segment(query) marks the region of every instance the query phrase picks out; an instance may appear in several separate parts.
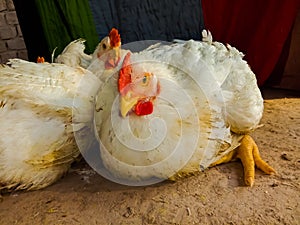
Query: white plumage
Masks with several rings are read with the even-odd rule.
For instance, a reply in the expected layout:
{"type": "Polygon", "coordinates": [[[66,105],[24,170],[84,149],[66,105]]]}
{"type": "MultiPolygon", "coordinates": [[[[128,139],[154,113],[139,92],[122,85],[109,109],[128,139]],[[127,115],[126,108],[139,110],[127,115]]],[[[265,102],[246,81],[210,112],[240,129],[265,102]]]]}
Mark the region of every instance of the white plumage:
{"type": "Polygon", "coordinates": [[[112,29],[109,37],[102,40],[92,56],[85,55],[83,40],[73,41],[55,61],[60,63],[33,63],[18,59],[9,60],[10,66],[2,65],[0,69],[0,123],[3,127],[0,139],[0,189],[37,189],[48,186],[61,177],[69,168],[71,164],[80,154],[77,145],[82,150],[87,150],[95,135],[100,145],[100,154],[104,165],[115,178],[128,182],[144,181],[140,184],[145,184],[154,177],[162,179],[181,177],[209,167],[239,146],[242,138],[258,126],[263,110],[263,100],[257,86],[255,76],[239,51],[231,46],[212,41],[211,33],[204,31],[202,42],[192,40],[169,45],[157,44],[131,55],[132,71],[135,82],[130,85],[131,92],[125,96],[121,95],[118,86],[119,75],[118,71],[126,55],[130,51],[124,50],[119,53],[120,39],[117,30],[112,29]],[[139,95],[143,95],[141,104],[154,100],[154,113],[144,116],[137,116],[137,110],[133,108],[128,116],[121,109],[124,97],[138,99],[139,95]],[[151,91],[147,90],[147,85],[151,86],[151,91]]]}
{"type": "Polygon", "coordinates": [[[84,44],[85,40],[81,38],[76,40],[75,40],[70,43],[66,46],[61,54],[57,56],[57,57],[54,61],[54,62],[68,65],[68,66],[75,67],[82,66],[80,67],[86,68],[91,64],[92,60],[92,56],[85,53],[84,54],[85,46],[84,44]]]}
{"type": "Polygon", "coordinates": [[[92,115],[92,109],[89,104],[93,99],[93,93],[99,83],[92,73],[82,68],[73,68],[62,64],[34,63],[18,59],[11,59],[9,63],[11,66],[1,65],[0,72],[0,123],[2,127],[0,138],[0,189],[37,189],[45,187],[53,183],[65,174],[74,160],[79,157],[80,153],[76,145],[73,133],[74,131],[81,132],[88,130],[92,115]],[[79,100],[74,105],[74,97],[79,100]],[[77,117],[72,116],[75,109],[77,117]],[[83,78],[88,82],[83,82],[83,78]]]}
{"type": "Polygon", "coordinates": [[[112,74],[111,79],[106,80],[98,94],[97,107],[101,107],[101,111],[95,113],[95,123],[98,134],[98,139],[101,144],[100,151],[105,166],[115,177],[135,181],[147,180],[152,177],[165,178],[183,176],[208,167],[239,146],[240,142],[244,135],[257,128],[263,112],[263,100],[256,82],[255,76],[239,51],[231,46],[212,41],[211,34],[203,32],[203,41],[191,40],[170,45],[154,45],[140,52],[132,53],[131,57],[132,69],[138,73],[150,72],[160,80],[161,91],[154,103],[154,112],[150,115],[139,117],[132,113],[123,119],[120,114],[120,102],[117,82],[118,74],[112,74]]]}
{"type": "Polygon", "coordinates": [[[240,52],[234,47],[230,46],[229,44],[225,45],[219,42],[212,42],[212,36],[209,31],[204,30],[202,33],[203,35],[203,42],[199,42],[191,41],[186,43],[185,46],[186,47],[195,54],[200,54],[200,58],[205,61],[210,70],[217,80],[222,90],[222,94],[226,105],[226,119],[232,131],[239,133],[246,133],[255,129],[258,125],[263,113],[263,99],[260,91],[257,85],[257,81],[255,75],[245,60],[243,60],[244,54],[240,52]]]}
{"type": "Polygon", "coordinates": [[[8,65],[0,65],[0,122],[2,129],[0,140],[0,189],[24,189],[28,190],[43,188],[53,183],[66,173],[74,160],[80,156],[80,152],[77,143],[83,152],[94,142],[91,141],[94,134],[92,120],[93,122],[94,99],[101,82],[91,71],[84,69],[94,64],[98,64],[96,72],[104,71],[109,67],[113,67],[118,61],[118,53],[120,44],[120,38],[117,29],[112,29],[107,37],[103,38],[92,55],[84,54],[84,38],[73,41],[67,45],[62,53],[53,61],[57,63],[34,63],[19,59],[10,59],[8,65]],[[100,57],[108,51],[107,57],[100,57]]]}

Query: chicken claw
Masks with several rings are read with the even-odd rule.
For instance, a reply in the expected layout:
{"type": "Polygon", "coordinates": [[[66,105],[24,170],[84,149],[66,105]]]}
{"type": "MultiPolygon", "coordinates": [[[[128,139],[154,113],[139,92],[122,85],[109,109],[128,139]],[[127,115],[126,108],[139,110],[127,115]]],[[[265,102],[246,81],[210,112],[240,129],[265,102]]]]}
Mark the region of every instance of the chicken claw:
{"type": "Polygon", "coordinates": [[[251,187],[252,187],[254,183],[255,171],[255,166],[267,174],[276,174],[276,171],[261,158],[259,152],[258,148],[255,142],[250,135],[245,135],[241,141],[241,145],[235,150],[226,155],[222,158],[216,162],[211,165],[212,166],[218,165],[219,164],[228,162],[234,160],[238,157],[240,159],[243,165],[244,169],[244,178],[245,184],[251,187]]]}

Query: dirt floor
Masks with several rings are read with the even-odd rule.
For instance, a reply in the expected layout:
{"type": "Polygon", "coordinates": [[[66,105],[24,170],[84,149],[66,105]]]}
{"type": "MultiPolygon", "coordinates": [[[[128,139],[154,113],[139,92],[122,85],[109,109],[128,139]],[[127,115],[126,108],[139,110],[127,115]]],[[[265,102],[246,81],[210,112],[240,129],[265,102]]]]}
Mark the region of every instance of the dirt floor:
{"type": "Polygon", "coordinates": [[[16,192],[3,195],[0,200],[0,224],[10,225],[15,224],[84,224],[91,225],[95,224],[106,225],[128,224],[133,225],[156,224],[160,225],[171,224],[187,225],[192,224],[260,224],[258,225],[285,224],[292,225],[300,223],[300,97],[287,92],[267,90],[263,92],[265,100],[265,112],[261,122],[264,126],[256,130],[252,135],[260,148],[262,157],[276,169],[278,174],[270,177],[257,170],[255,183],[252,189],[243,185],[243,169],[240,162],[233,162],[215,167],[188,178],[175,182],[166,181],[155,185],[143,187],[135,187],[123,186],[106,180],[92,170],[83,162],[75,164],[69,174],[58,182],[43,190],[27,192],[16,192]]]}

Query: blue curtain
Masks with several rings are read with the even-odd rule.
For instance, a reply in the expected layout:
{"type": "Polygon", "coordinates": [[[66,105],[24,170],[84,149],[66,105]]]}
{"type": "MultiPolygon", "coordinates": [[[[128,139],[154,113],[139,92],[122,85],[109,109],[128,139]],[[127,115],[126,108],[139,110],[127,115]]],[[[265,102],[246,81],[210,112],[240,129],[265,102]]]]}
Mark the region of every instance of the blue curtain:
{"type": "Polygon", "coordinates": [[[70,1],[54,0],[14,0],[15,6],[27,48],[30,61],[35,61],[38,56],[44,56],[48,62],[50,59],[53,49],[57,47],[56,55],[61,52],[68,43],[80,37],[86,39],[86,52],[91,53],[102,38],[107,35],[112,27],[117,28],[120,32],[123,44],[140,40],[158,40],[169,41],[175,38],[182,39],[201,39],[201,31],[204,27],[201,4],[201,0],[161,0],[157,1],[149,0],[74,0],[70,1]]]}

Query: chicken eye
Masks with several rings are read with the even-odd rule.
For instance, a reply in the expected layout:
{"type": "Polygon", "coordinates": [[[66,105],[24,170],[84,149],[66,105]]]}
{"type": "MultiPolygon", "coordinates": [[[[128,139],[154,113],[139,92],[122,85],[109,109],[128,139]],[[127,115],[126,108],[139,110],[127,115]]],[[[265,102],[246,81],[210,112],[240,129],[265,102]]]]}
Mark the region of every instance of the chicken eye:
{"type": "Polygon", "coordinates": [[[104,50],[107,48],[107,45],[104,43],[103,42],[102,47],[104,50]]]}
{"type": "Polygon", "coordinates": [[[144,77],[142,79],[142,83],[143,85],[147,85],[148,84],[149,76],[148,75],[144,75],[144,77]]]}
{"type": "Polygon", "coordinates": [[[146,83],[147,81],[147,76],[144,76],[143,79],[143,83],[146,83]]]}

